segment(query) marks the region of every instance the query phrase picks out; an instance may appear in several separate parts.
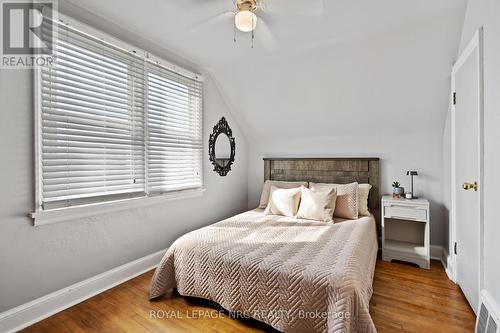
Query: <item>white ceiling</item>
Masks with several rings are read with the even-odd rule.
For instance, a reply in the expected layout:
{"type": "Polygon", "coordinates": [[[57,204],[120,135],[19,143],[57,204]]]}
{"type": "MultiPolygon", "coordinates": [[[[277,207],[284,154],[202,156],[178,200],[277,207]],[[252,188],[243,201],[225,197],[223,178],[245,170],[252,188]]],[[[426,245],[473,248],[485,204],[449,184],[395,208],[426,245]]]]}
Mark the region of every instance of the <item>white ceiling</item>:
{"type": "Polygon", "coordinates": [[[231,0],[67,0],[166,49],[181,55],[210,71],[221,92],[248,135],[266,139],[278,135],[287,135],[301,128],[303,135],[314,136],[328,135],[333,129],[337,134],[351,133],[355,130],[368,131],[424,131],[429,128],[441,131],[448,102],[449,74],[457,50],[466,0],[324,0],[323,16],[286,14],[292,5],[298,7],[323,0],[265,0],[274,3],[274,13],[256,13],[265,20],[274,37],[274,49],[258,23],[253,50],[248,34],[238,33],[237,44],[233,42],[232,18],[210,19],[220,13],[235,8],[231,0]]]}

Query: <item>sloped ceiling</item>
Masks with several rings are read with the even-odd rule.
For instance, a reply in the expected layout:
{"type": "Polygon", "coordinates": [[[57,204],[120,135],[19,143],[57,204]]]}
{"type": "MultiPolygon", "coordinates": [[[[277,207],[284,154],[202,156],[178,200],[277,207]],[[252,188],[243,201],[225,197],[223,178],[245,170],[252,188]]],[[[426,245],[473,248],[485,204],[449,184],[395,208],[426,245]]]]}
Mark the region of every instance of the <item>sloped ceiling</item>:
{"type": "MultiPolygon", "coordinates": [[[[313,137],[359,133],[365,134],[383,132],[396,133],[442,131],[448,103],[450,69],[457,51],[466,0],[324,0],[324,13],[321,17],[304,15],[286,14],[277,8],[274,13],[262,14],[274,36],[273,42],[267,38],[258,24],[254,48],[250,47],[249,34],[237,33],[237,43],[233,43],[233,27],[231,18],[213,19],[217,14],[234,8],[231,0],[73,0],[62,2],[83,8],[199,65],[210,73],[247,136],[257,143],[279,137],[294,135],[313,137]]],[[[299,5],[321,0],[286,0],[299,5]]],[[[285,0],[274,0],[277,5],[285,0]]]]}

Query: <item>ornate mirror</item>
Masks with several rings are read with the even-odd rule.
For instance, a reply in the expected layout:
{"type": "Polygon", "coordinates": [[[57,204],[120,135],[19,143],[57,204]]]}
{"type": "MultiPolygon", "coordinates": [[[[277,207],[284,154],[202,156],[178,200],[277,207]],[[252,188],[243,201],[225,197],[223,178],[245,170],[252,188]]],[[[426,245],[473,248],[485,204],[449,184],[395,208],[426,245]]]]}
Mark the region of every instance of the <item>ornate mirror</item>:
{"type": "Polygon", "coordinates": [[[231,165],[233,164],[235,155],[235,140],[232,136],[232,131],[224,117],[222,117],[218,123],[214,127],[209,139],[209,156],[210,160],[214,166],[214,171],[218,173],[221,176],[226,176],[231,169],[231,165]]]}

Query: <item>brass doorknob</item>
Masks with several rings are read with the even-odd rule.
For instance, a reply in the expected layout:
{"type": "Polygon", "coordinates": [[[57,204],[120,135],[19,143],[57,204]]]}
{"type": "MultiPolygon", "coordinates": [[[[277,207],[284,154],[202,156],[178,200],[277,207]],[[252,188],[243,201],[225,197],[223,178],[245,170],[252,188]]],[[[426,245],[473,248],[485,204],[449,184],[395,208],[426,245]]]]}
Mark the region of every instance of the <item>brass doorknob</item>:
{"type": "Polygon", "coordinates": [[[472,190],[476,191],[478,190],[478,186],[477,182],[472,183],[466,182],[464,182],[462,186],[464,190],[469,190],[474,189],[472,190]]]}

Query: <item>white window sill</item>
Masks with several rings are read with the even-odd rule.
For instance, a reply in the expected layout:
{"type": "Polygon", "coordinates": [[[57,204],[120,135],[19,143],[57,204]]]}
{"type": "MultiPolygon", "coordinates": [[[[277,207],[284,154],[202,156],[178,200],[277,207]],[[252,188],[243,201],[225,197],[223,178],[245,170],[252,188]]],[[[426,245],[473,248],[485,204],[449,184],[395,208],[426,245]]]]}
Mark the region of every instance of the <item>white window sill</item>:
{"type": "Polygon", "coordinates": [[[67,221],[82,218],[89,217],[120,210],[138,208],[162,203],[168,201],[198,197],[202,196],[206,189],[204,188],[198,188],[200,189],[186,190],[162,194],[157,196],[135,198],[111,201],[107,202],[68,207],[46,210],[37,211],[29,214],[34,220],[34,226],[38,226],[48,224],[67,221]]]}

